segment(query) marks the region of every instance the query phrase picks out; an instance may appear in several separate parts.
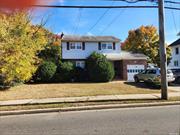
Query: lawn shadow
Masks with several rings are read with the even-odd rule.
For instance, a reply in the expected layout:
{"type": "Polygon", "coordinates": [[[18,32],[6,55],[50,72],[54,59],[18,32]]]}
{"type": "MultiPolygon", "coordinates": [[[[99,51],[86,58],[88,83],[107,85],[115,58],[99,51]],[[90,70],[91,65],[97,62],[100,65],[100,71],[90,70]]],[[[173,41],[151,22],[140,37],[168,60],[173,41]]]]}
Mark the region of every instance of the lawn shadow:
{"type": "Polygon", "coordinates": [[[150,89],[155,90],[159,90],[160,88],[161,87],[156,85],[150,84],[149,84],[142,82],[137,83],[133,82],[124,82],[124,84],[134,86],[138,88],[150,89]]]}

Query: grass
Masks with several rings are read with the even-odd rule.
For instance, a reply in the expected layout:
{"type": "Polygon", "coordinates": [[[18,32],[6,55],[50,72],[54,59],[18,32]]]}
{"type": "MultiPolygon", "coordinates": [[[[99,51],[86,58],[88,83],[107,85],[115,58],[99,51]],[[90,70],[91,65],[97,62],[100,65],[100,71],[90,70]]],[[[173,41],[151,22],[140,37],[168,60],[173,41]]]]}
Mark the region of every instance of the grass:
{"type": "Polygon", "coordinates": [[[104,83],[74,83],[54,84],[38,84],[22,85],[14,87],[4,91],[0,91],[0,101],[10,100],[29,99],[35,99],[52,98],[71,97],[89,96],[106,95],[125,94],[143,94],[156,93],[160,93],[160,90],[156,89],[151,89],[144,86],[138,85],[138,86],[133,83],[129,83],[129,84],[119,81],[118,82],[104,83]]]}
{"type": "Polygon", "coordinates": [[[131,100],[115,101],[98,102],[88,102],[72,103],[68,103],[52,104],[47,104],[31,105],[26,105],[10,106],[2,106],[0,107],[0,111],[6,111],[23,110],[40,109],[57,108],[75,107],[80,106],[98,105],[102,105],[115,104],[123,104],[140,103],[144,103],[161,102],[165,102],[176,101],[180,101],[180,97],[170,97],[168,101],[166,100],[153,99],[151,100],[152,99],[146,100],[131,100]]]}

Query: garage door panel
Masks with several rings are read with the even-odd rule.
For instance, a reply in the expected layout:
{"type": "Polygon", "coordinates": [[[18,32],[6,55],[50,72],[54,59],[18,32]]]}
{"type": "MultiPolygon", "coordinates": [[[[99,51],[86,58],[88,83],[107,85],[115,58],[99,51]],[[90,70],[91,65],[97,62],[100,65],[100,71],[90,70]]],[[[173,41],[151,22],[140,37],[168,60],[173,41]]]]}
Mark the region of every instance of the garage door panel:
{"type": "Polygon", "coordinates": [[[134,80],[134,75],[140,73],[138,72],[142,72],[145,68],[145,66],[143,65],[127,65],[127,81],[129,81],[133,82],[134,80]]]}

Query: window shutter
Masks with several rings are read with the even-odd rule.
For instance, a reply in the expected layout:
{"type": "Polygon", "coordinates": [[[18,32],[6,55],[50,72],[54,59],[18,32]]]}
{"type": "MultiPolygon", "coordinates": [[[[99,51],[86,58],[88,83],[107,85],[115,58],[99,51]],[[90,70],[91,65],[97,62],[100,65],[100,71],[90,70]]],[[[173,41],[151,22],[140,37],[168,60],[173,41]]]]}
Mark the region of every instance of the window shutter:
{"type": "Polygon", "coordinates": [[[82,42],[82,50],[85,50],[85,42],[82,42]]]}
{"type": "Polygon", "coordinates": [[[99,42],[98,45],[98,50],[101,50],[101,42],[99,42]]]}
{"type": "Polygon", "coordinates": [[[116,44],[117,43],[113,42],[113,50],[116,50],[116,44]]]}
{"type": "Polygon", "coordinates": [[[70,50],[69,42],[67,42],[67,50],[70,50]]]}

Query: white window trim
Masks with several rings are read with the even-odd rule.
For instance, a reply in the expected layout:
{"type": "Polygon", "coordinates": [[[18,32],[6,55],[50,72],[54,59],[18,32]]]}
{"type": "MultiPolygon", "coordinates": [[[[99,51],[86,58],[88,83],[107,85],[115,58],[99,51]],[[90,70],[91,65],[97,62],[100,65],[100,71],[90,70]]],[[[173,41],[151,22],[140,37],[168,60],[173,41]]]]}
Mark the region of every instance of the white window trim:
{"type": "Polygon", "coordinates": [[[74,43],[76,44],[76,49],[81,49],[82,51],[82,44],[83,43],[79,42],[74,43]]]}
{"type": "Polygon", "coordinates": [[[78,67],[84,68],[85,66],[85,61],[76,61],[75,63],[77,68],[78,67]]]}
{"type": "Polygon", "coordinates": [[[113,50],[113,43],[109,42],[102,42],[101,45],[102,50],[113,50]],[[103,45],[106,45],[104,49],[103,45]],[[107,48],[110,46],[111,46],[111,48],[107,48]]]}
{"type": "Polygon", "coordinates": [[[83,48],[82,43],[83,42],[70,42],[70,49],[74,49],[73,50],[75,49],[78,50],[82,50],[82,46],[83,48]],[[74,46],[73,48],[71,47],[74,46]]]}
{"type": "Polygon", "coordinates": [[[74,50],[76,47],[74,42],[70,42],[70,47],[69,48],[74,50]]]}

